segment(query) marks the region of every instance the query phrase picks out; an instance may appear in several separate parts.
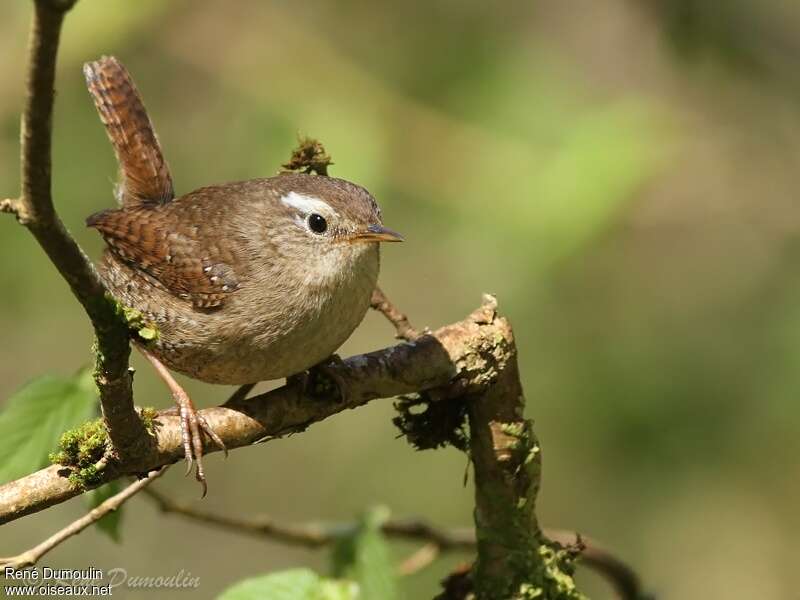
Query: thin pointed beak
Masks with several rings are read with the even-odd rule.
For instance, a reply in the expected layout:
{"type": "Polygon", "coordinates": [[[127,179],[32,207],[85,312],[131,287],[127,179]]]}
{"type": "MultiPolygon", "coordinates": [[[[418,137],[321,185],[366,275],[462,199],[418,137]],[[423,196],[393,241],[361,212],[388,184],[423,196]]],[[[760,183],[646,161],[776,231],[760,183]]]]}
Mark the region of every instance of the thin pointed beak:
{"type": "Polygon", "coordinates": [[[400,242],[404,241],[403,236],[396,232],[381,225],[369,225],[365,231],[355,234],[351,239],[352,242],[400,242]]]}

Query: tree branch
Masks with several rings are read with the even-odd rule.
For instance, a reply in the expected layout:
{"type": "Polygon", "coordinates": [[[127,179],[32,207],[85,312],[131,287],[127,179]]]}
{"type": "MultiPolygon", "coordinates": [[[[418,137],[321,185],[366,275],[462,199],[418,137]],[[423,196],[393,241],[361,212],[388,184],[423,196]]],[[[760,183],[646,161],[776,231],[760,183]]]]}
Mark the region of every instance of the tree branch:
{"type": "MultiPolygon", "coordinates": [[[[445,396],[467,395],[473,423],[472,454],[476,472],[477,524],[489,537],[480,536],[478,569],[488,570],[491,577],[499,576],[506,567],[497,564],[502,554],[514,553],[536,543],[537,554],[541,534],[535,524],[533,506],[538,485],[539,460],[535,438],[522,435],[530,431],[528,422],[521,419],[521,397],[509,392],[519,392],[512,332],[506,319],[497,316],[494,298],[486,297],[483,305],[463,321],[440,328],[415,340],[363,355],[358,355],[328,366],[345,386],[345,399],[337,402],[305,394],[301,385],[291,384],[246,400],[241,393],[223,406],[201,411],[230,449],[265,441],[303,430],[317,421],[378,398],[435,389],[443,390],[445,396]],[[478,419],[492,416],[482,428],[478,419]],[[486,471],[499,465],[501,472],[486,471]]],[[[39,511],[83,493],[67,481],[68,469],[55,465],[0,487],[0,524],[39,511]]],[[[180,427],[176,417],[159,417],[150,453],[127,462],[111,463],[100,474],[100,484],[125,475],[149,471],[182,459],[180,427]]],[[[269,519],[253,520],[197,512],[187,516],[219,526],[233,528],[309,547],[319,547],[330,542],[331,530],[314,526],[279,524],[269,519]]],[[[385,525],[386,535],[430,541],[442,550],[470,550],[476,546],[473,532],[466,530],[443,531],[418,521],[391,521],[385,525]]],[[[641,598],[639,580],[629,567],[590,541],[580,559],[613,582],[622,599],[641,598]]],[[[575,544],[575,533],[548,531],[544,534],[566,547],[575,544]]],[[[163,509],[188,514],[180,505],[157,499],[163,509]]],[[[206,452],[216,451],[216,446],[207,446],[206,452]]],[[[146,491],[158,499],[158,493],[146,491]]]]}
{"type": "Polygon", "coordinates": [[[430,542],[421,546],[398,565],[396,569],[397,574],[401,576],[410,576],[428,567],[438,558],[441,553],[441,548],[434,543],[430,542]]]}
{"type": "MultiPolygon", "coordinates": [[[[336,381],[342,393],[326,397],[311,392],[299,381],[246,401],[242,393],[225,405],[203,411],[203,415],[228,448],[241,447],[299,431],[324,418],[378,398],[437,389],[437,397],[466,402],[470,432],[469,448],[475,471],[477,558],[473,571],[476,596],[482,600],[504,599],[513,597],[580,598],[569,575],[577,552],[571,545],[566,550],[546,538],[538,526],[534,509],[541,474],[540,449],[530,421],[523,418],[524,404],[511,328],[505,319],[497,317],[493,298],[463,321],[420,336],[378,288],[372,306],[384,314],[407,343],[325,366],[319,373],[336,381]]],[[[30,43],[26,98],[21,130],[21,198],[0,201],[0,212],[12,213],[30,231],[69,285],[91,320],[97,337],[96,378],[109,439],[102,469],[90,482],[93,487],[126,475],[148,472],[147,478],[130,486],[97,508],[30,551],[9,560],[17,564],[30,564],[62,541],[74,535],[145,487],[164,467],[183,457],[179,419],[163,416],[151,437],[134,409],[129,361],[128,327],[94,267],[61,222],[54,208],[51,192],[51,141],[56,57],[63,18],[77,0],[36,0],[30,43]]],[[[78,495],[87,487],[69,482],[70,468],[53,466],[0,487],[0,524],[44,509],[78,495]]],[[[430,553],[415,562],[430,561],[430,553]]]]}
{"type": "MultiPolygon", "coordinates": [[[[535,505],[540,480],[541,460],[538,443],[532,428],[532,422],[523,418],[525,402],[520,382],[513,339],[509,336],[505,341],[508,352],[498,370],[498,376],[491,386],[467,398],[470,430],[470,454],[474,468],[476,505],[475,518],[478,542],[478,558],[472,573],[477,597],[483,599],[504,599],[523,596],[522,591],[527,586],[540,587],[542,564],[540,549],[544,540],[536,518],[535,505]]],[[[542,597],[551,597],[547,592],[542,597]]]]}
{"type": "Polygon", "coordinates": [[[396,338],[410,341],[416,338],[420,335],[411,325],[406,315],[398,310],[390,300],[385,295],[379,287],[376,287],[372,294],[371,303],[372,308],[382,313],[396,329],[396,338]]]}
{"type": "MultiPolygon", "coordinates": [[[[335,542],[345,532],[353,528],[357,525],[344,523],[326,525],[311,523],[291,524],[281,523],[267,516],[244,518],[219,514],[198,509],[188,504],[175,501],[152,489],[147,489],[144,493],[151,498],[162,512],[179,515],[198,522],[283,543],[310,548],[319,548],[335,542]]],[[[390,520],[383,524],[382,529],[384,534],[390,537],[429,542],[433,543],[443,550],[462,550],[469,551],[475,549],[474,532],[470,529],[460,529],[446,530],[436,528],[422,521],[410,519],[406,520],[390,520]]]]}
{"type": "Polygon", "coordinates": [[[142,490],[165,472],[166,468],[162,468],[151,472],[144,478],[134,482],[115,495],[110,497],[86,514],[33,548],[14,557],[0,558],[0,566],[19,569],[34,565],[47,553],[71,537],[76,535],[109,513],[115,511],[129,499],[142,490]]]}
{"type": "Polygon", "coordinates": [[[565,547],[579,543],[584,546],[579,558],[579,563],[595,571],[601,575],[611,584],[620,600],[652,600],[644,590],[641,580],[633,568],[594,540],[571,531],[561,530],[545,529],[544,532],[547,538],[565,547]]]}
{"type": "Polygon", "coordinates": [[[13,214],[19,218],[20,213],[21,209],[19,201],[15,199],[4,199],[0,201],[0,212],[4,213],[13,214]]]}
{"type": "MultiPolygon", "coordinates": [[[[303,430],[312,424],[349,408],[355,408],[375,399],[444,387],[451,395],[479,390],[492,380],[495,357],[507,354],[511,331],[506,319],[495,316],[493,299],[488,299],[484,305],[463,321],[449,325],[415,340],[327,365],[324,370],[345,388],[345,399],[323,398],[311,395],[297,382],[248,399],[238,398],[222,406],[203,410],[202,414],[230,450],[303,430]]],[[[81,494],[83,490],[72,485],[68,480],[69,469],[57,465],[49,467],[0,487],[0,524],[37,512],[81,494]]],[[[183,459],[179,417],[160,416],[153,436],[146,436],[151,443],[144,445],[139,453],[126,459],[110,461],[98,475],[95,486],[126,475],[145,472],[183,459]]],[[[217,446],[206,444],[205,453],[218,451],[217,446]]]]}
{"type": "MultiPolygon", "coordinates": [[[[332,524],[304,523],[286,524],[264,515],[248,518],[225,515],[199,509],[193,505],[176,501],[151,488],[146,488],[143,493],[153,500],[162,513],[178,515],[196,522],[272,541],[314,549],[332,544],[345,532],[353,528],[356,524],[340,523],[332,524]]],[[[391,538],[422,542],[423,546],[399,566],[400,574],[410,574],[420,570],[435,560],[440,553],[453,551],[476,552],[475,531],[469,528],[441,529],[419,519],[390,519],[382,525],[383,534],[391,538]]],[[[565,547],[580,543],[584,548],[580,556],[580,563],[600,574],[614,587],[620,600],[640,600],[643,596],[640,581],[635,572],[627,565],[593,540],[566,530],[545,529],[546,537],[565,547]]]]}
{"type": "Polygon", "coordinates": [[[127,326],[120,317],[117,305],[108,294],[94,267],[64,226],[54,208],[51,190],[51,148],[55,69],[61,27],[65,14],[75,5],[75,0],[36,0],[30,39],[25,106],[23,111],[21,127],[21,192],[19,200],[4,200],[0,205],[0,210],[15,214],[19,222],[27,227],[64,278],[90,318],[97,338],[96,379],[100,393],[104,418],[116,451],[123,455],[137,452],[146,435],[144,427],[134,410],[131,377],[128,367],[129,347],[127,326]]]}

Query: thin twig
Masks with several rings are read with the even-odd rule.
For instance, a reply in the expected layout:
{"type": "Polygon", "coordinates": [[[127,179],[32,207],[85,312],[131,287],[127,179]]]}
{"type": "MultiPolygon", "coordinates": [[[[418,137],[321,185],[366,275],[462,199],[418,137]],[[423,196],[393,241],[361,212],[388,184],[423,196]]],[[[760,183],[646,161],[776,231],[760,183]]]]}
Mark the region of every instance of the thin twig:
{"type": "Polygon", "coordinates": [[[420,334],[413,328],[405,314],[399,311],[378,286],[372,293],[371,304],[372,308],[382,313],[396,329],[396,335],[397,339],[403,339],[409,341],[416,339],[420,334]]]}
{"type": "Polygon", "coordinates": [[[129,499],[144,489],[153,481],[162,475],[168,467],[163,467],[150,473],[144,478],[133,482],[120,492],[109,498],[91,510],[87,514],[73,522],[38,545],[14,557],[0,558],[0,566],[18,569],[34,565],[47,553],[71,537],[76,535],[111,512],[116,510],[129,499]]]}
{"type": "Polygon", "coordinates": [[[68,284],[91,320],[98,341],[96,379],[100,392],[103,414],[115,449],[122,455],[135,453],[147,438],[145,429],[134,409],[128,362],[129,350],[127,326],[118,315],[118,310],[90,261],[66,229],[55,210],[52,197],[51,163],[52,123],[54,100],[55,69],[61,29],[65,14],[75,5],[75,0],[35,0],[35,9],[30,37],[25,104],[22,117],[21,138],[21,191],[19,201],[3,203],[7,210],[15,209],[17,220],[28,228],[68,284]]]}
{"type": "Polygon", "coordinates": [[[198,509],[189,504],[177,502],[152,489],[147,489],[144,493],[154,501],[160,510],[165,513],[179,515],[198,522],[259,537],[266,538],[288,544],[312,548],[322,547],[333,542],[344,529],[340,527],[333,527],[310,523],[298,524],[290,524],[280,523],[266,515],[253,518],[244,518],[215,513],[198,509]]]}
{"type": "Polygon", "coordinates": [[[91,264],[64,227],[54,208],[51,190],[51,147],[54,94],[55,68],[61,28],[65,13],[74,2],[59,2],[44,0],[36,0],[30,43],[25,106],[22,117],[21,150],[21,171],[22,187],[19,201],[26,213],[26,225],[67,281],[93,321],[107,318],[96,301],[105,295],[105,288],[91,264]]]}
{"type": "Polygon", "coordinates": [[[475,550],[475,538],[474,531],[470,528],[442,529],[435,527],[424,521],[413,519],[391,520],[382,525],[384,533],[391,537],[403,538],[411,540],[422,540],[433,543],[441,550],[447,551],[454,550],[475,550]]]}
{"type": "Polygon", "coordinates": [[[20,215],[21,207],[19,201],[16,199],[10,199],[6,199],[0,200],[0,212],[7,213],[15,215],[20,219],[20,215]]]}
{"type": "Polygon", "coordinates": [[[430,566],[439,556],[442,549],[436,543],[430,542],[423,545],[400,563],[397,567],[396,571],[401,576],[407,576],[412,575],[430,566]]]}
{"type": "MultiPolygon", "coordinates": [[[[151,488],[143,491],[163,513],[178,515],[196,522],[260,538],[313,549],[330,545],[344,533],[357,527],[354,523],[327,524],[311,523],[285,524],[265,515],[254,517],[235,517],[198,509],[195,505],[176,501],[151,488]]],[[[428,566],[443,552],[460,551],[475,552],[476,544],[474,530],[467,528],[443,529],[417,519],[390,519],[382,525],[383,534],[391,538],[421,541],[425,544],[400,564],[397,571],[401,574],[412,574],[428,566]]],[[[639,578],[629,566],[592,540],[571,531],[545,529],[545,536],[565,547],[575,545],[579,540],[583,547],[580,563],[602,575],[615,588],[621,600],[640,600],[643,596],[639,578]]]]}
{"type": "Polygon", "coordinates": [[[569,530],[551,529],[545,529],[544,533],[547,538],[558,543],[564,547],[572,546],[579,543],[582,547],[578,564],[592,569],[604,577],[615,590],[620,600],[643,600],[648,597],[645,593],[640,578],[630,566],[603,547],[597,541],[569,530]]]}
{"type": "MultiPolygon", "coordinates": [[[[250,518],[234,517],[203,510],[187,503],[177,502],[153,489],[146,489],[145,494],[153,500],[162,512],[179,515],[198,522],[259,537],[299,546],[314,548],[325,546],[334,542],[345,532],[355,530],[356,524],[331,524],[307,523],[291,524],[281,523],[265,515],[250,518]]],[[[442,550],[475,550],[474,533],[468,529],[445,530],[436,528],[423,521],[410,520],[390,520],[383,524],[382,532],[389,537],[417,540],[433,543],[442,550]]]]}

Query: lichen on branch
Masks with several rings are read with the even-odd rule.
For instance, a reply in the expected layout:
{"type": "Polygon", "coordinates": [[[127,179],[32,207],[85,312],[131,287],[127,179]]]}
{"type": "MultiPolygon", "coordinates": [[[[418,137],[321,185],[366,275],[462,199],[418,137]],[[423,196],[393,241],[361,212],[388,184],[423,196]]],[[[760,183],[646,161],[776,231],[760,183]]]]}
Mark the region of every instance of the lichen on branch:
{"type": "Polygon", "coordinates": [[[288,161],[281,166],[285,171],[297,171],[309,174],[315,174],[324,176],[328,176],[328,167],[334,164],[320,141],[309,137],[303,137],[298,140],[298,145],[293,151],[288,161]]]}
{"type": "MultiPolygon", "coordinates": [[[[405,342],[380,350],[334,362],[325,368],[348,391],[341,402],[320,402],[308,396],[302,386],[292,384],[249,398],[238,398],[222,406],[200,411],[229,449],[245,446],[293,433],[349,408],[355,408],[379,398],[388,398],[435,389],[476,390],[483,386],[481,375],[469,367],[483,360],[495,364],[504,362],[502,355],[510,345],[503,342],[498,351],[497,340],[512,335],[506,320],[500,317],[487,320],[485,304],[465,319],[424,335],[411,342],[405,342]],[[484,360],[472,355],[477,353],[486,353],[484,360]]],[[[0,524],[43,509],[71,498],[81,492],[69,485],[54,466],[0,487],[0,524]]],[[[149,441],[137,455],[110,462],[100,475],[103,483],[126,475],[144,472],[183,459],[179,417],[160,415],[153,436],[144,436],[149,441]]],[[[208,454],[218,450],[215,445],[206,447],[208,454]]]]}
{"type": "Polygon", "coordinates": [[[395,425],[415,449],[420,450],[434,449],[451,446],[465,452],[468,450],[469,433],[467,426],[467,414],[466,404],[460,399],[437,398],[429,392],[402,395],[394,402],[394,407],[398,414],[392,420],[395,425]]]}

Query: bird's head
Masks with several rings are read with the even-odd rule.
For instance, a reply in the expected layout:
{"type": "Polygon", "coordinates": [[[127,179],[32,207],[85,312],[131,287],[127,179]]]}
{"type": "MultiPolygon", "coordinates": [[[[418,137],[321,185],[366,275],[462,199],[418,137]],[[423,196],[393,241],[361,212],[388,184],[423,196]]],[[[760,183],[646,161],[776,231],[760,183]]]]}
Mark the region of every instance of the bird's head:
{"type": "Polygon", "coordinates": [[[374,257],[377,269],[378,246],[382,242],[403,242],[401,235],[383,225],[381,211],[372,195],[362,187],[344,180],[323,176],[290,173],[273,178],[272,211],[274,219],[269,226],[272,246],[298,268],[306,271],[309,284],[318,283],[362,267],[364,258],[374,257]]]}

